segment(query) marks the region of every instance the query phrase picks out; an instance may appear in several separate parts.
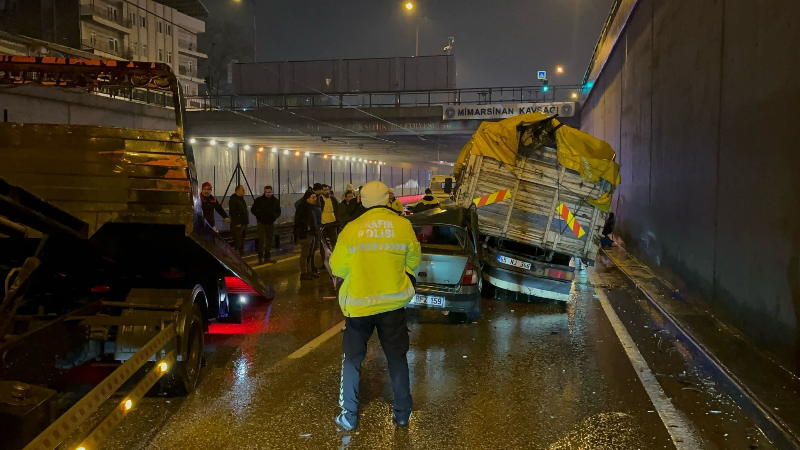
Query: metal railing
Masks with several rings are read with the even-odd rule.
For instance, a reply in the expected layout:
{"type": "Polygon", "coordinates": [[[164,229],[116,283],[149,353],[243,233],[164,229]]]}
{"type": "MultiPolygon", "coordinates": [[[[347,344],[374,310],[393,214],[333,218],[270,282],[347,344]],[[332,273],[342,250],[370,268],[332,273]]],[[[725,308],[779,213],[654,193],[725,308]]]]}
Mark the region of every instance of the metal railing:
{"type": "Polygon", "coordinates": [[[222,109],[229,110],[315,108],[377,108],[428,107],[449,104],[537,103],[575,101],[580,97],[582,86],[578,85],[549,86],[546,90],[540,86],[478,88],[439,90],[389,92],[372,92],[313,94],[243,95],[230,95],[187,97],[193,103],[202,107],[189,109],[215,110],[222,109]]]}
{"type": "Polygon", "coordinates": [[[82,15],[90,15],[99,17],[118,24],[127,28],[132,28],[132,23],[130,19],[122,16],[117,8],[106,4],[92,2],[92,4],[80,4],[80,11],[82,15]]]}

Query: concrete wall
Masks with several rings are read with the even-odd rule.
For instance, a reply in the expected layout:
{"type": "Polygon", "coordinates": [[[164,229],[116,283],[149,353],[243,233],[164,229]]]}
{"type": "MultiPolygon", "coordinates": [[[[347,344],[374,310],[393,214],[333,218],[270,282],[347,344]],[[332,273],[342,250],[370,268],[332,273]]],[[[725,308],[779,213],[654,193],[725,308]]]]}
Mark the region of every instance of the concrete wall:
{"type": "Polygon", "coordinates": [[[617,232],[625,241],[628,248],[680,286],[699,296],[723,319],[729,321],[795,371],[799,372],[800,264],[800,234],[795,230],[800,219],[799,128],[793,121],[800,94],[796,71],[800,64],[800,2],[793,0],[764,0],[753,2],[726,0],[639,0],[582,109],[582,129],[610,142],[617,151],[622,170],[622,184],[615,194],[613,207],[617,214],[617,232]]]}

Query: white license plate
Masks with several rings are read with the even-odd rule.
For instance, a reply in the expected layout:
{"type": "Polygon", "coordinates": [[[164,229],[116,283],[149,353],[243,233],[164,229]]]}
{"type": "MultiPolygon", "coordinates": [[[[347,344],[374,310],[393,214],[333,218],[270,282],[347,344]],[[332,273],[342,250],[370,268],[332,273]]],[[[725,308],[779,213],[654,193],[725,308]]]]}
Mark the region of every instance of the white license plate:
{"type": "Polygon", "coordinates": [[[426,305],[437,307],[444,307],[445,303],[445,297],[430,296],[420,295],[415,295],[411,303],[415,304],[426,305]]]}
{"type": "Polygon", "coordinates": [[[502,263],[529,270],[531,269],[531,263],[518,260],[501,255],[498,255],[498,261],[502,263]]]}

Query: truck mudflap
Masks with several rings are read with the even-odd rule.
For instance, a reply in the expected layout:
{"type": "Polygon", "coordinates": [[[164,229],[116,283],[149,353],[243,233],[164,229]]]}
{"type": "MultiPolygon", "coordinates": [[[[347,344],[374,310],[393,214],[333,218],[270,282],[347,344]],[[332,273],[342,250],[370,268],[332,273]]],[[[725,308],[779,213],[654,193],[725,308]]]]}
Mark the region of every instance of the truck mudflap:
{"type": "Polygon", "coordinates": [[[483,279],[498,288],[542,298],[560,301],[567,301],[572,288],[572,279],[562,281],[537,275],[533,273],[500,266],[496,261],[485,261],[486,263],[483,268],[483,279]]]}

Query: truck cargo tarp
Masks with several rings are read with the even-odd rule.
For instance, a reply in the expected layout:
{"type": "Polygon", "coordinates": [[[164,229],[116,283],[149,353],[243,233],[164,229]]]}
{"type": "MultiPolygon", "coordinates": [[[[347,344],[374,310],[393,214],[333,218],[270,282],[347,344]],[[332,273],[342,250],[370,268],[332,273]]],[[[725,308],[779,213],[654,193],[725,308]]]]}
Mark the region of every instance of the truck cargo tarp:
{"type": "MultiPolygon", "coordinates": [[[[595,182],[603,179],[611,183],[612,189],[596,199],[589,199],[590,203],[604,211],[608,211],[614,187],[620,183],[619,166],[615,161],[615,152],[609,144],[586,133],[564,125],[555,130],[556,147],[559,164],[580,174],[582,178],[595,182]]],[[[520,139],[518,127],[528,127],[550,118],[544,113],[529,113],[494,122],[483,122],[461,151],[454,168],[454,174],[458,180],[458,173],[472,154],[485,156],[505,163],[510,171],[514,170],[520,139]]],[[[560,124],[556,119],[552,119],[554,127],[560,124]]]]}

